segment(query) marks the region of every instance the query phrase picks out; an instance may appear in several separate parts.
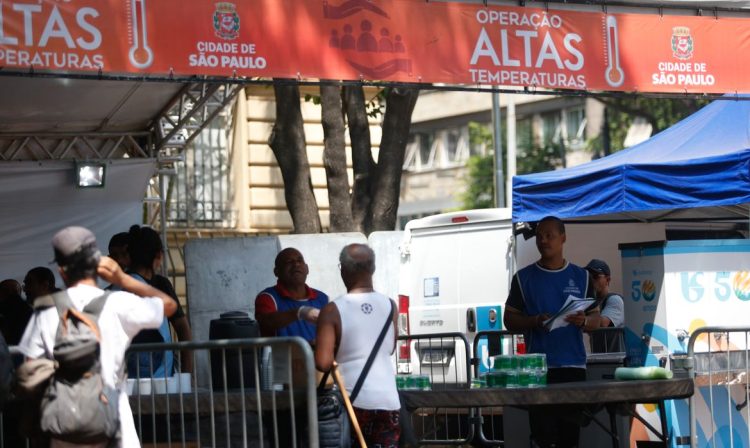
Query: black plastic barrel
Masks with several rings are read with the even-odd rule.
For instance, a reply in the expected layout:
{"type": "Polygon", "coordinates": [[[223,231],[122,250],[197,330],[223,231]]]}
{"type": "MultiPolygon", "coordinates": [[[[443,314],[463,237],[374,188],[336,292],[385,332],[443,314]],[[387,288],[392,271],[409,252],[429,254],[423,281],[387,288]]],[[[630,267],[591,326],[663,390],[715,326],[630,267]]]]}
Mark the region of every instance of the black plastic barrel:
{"type": "MultiPolygon", "coordinates": [[[[255,388],[255,365],[257,361],[260,370],[258,351],[253,349],[241,349],[233,348],[224,350],[224,357],[221,349],[211,350],[211,364],[212,382],[214,390],[224,390],[224,375],[221,363],[226,362],[226,377],[227,389],[239,389],[244,379],[244,388],[255,388]],[[242,355],[240,361],[240,351],[242,355]]],[[[215,319],[210,321],[209,340],[254,338],[260,336],[259,327],[257,321],[251,319],[247,313],[239,311],[235,311],[221,314],[219,319],[215,319]]]]}

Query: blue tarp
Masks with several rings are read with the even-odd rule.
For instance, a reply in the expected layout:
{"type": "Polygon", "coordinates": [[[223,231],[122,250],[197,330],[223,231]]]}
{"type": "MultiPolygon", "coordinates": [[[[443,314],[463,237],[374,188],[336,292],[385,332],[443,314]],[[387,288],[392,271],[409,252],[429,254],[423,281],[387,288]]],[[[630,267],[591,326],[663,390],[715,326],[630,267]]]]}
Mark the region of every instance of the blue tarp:
{"type": "Polygon", "coordinates": [[[564,219],[578,218],[585,219],[641,220],[646,221],[663,219],[688,220],[715,219],[748,219],[746,203],[750,203],[750,101],[721,99],[713,102],[699,111],[642,143],[606,157],[566,169],[513,177],[513,222],[536,221],[547,215],[554,215],[564,219]]]}

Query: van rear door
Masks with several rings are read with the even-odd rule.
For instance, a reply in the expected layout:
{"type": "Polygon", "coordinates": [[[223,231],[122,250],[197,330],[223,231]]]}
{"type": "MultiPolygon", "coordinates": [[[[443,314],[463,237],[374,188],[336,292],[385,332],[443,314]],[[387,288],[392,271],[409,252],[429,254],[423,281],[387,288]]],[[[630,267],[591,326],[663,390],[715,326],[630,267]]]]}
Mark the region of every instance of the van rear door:
{"type": "MultiPolygon", "coordinates": [[[[408,277],[402,280],[404,294],[409,294],[409,334],[427,334],[457,332],[465,333],[471,342],[477,331],[488,329],[501,329],[502,309],[507,297],[509,281],[513,273],[512,228],[509,211],[504,209],[493,209],[444,214],[413,221],[407,225],[402,251],[403,257],[402,261],[408,264],[408,277]]],[[[412,363],[433,363],[439,360],[452,360],[452,352],[449,347],[433,348],[420,350],[416,343],[416,352],[412,357],[412,363]]],[[[414,365],[418,372],[421,366],[414,365]]]]}

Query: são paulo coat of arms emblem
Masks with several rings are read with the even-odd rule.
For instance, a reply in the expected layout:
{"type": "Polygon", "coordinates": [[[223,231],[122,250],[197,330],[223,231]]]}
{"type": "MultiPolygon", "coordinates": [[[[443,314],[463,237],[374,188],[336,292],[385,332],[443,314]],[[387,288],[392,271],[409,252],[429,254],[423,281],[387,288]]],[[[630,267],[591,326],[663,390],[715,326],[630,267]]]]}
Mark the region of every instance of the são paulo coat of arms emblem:
{"type": "Polygon", "coordinates": [[[671,45],[674,57],[682,60],[686,60],[691,58],[693,54],[693,39],[690,33],[689,27],[679,26],[673,28],[673,32],[671,41],[671,45]]]}
{"type": "Polygon", "coordinates": [[[237,15],[236,7],[233,3],[225,2],[216,3],[216,9],[213,16],[213,24],[216,36],[226,40],[234,40],[239,36],[240,20],[238,13],[237,15]]]}

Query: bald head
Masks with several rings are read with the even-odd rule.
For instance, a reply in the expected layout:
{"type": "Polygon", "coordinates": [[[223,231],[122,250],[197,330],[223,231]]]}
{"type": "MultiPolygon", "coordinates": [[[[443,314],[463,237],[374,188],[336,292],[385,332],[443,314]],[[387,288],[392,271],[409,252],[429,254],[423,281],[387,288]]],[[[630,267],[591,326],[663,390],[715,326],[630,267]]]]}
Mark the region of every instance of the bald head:
{"type": "Polygon", "coordinates": [[[375,254],[369,246],[362,244],[349,244],[342,249],[339,259],[342,279],[348,290],[364,287],[372,288],[372,276],[375,271],[375,254]]]}
{"type": "Polygon", "coordinates": [[[274,266],[274,273],[282,285],[288,289],[299,288],[303,288],[305,284],[309,269],[301,253],[297,249],[291,248],[285,248],[277,254],[274,266]]]}

